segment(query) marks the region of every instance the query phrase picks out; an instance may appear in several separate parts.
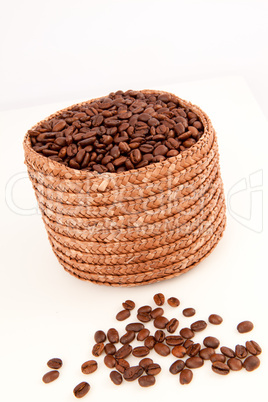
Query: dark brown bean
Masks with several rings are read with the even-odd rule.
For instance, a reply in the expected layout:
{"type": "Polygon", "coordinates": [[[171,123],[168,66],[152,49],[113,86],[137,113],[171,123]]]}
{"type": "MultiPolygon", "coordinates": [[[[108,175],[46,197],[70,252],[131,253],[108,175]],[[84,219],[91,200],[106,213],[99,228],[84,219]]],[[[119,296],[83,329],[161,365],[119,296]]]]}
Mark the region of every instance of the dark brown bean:
{"type": "Polygon", "coordinates": [[[203,343],[206,347],[209,347],[215,349],[219,347],[220,343],[220,341],[216,338],[211,336],[207,336],[209,337],[204,338],[203,343]]]}
{"type": "Polygon", "coordinates": [[[148,305],[140,307],[137,311],[138,314],[145,314],[150,313],[152,309],[151,306],[146,306],[148,305]]]}
{"type": "Polygon", "coordinates": [[[216,361],[212,363],[212,369],[215,373],[223,375],[225,375],[229,374],[230,370],[229,366],[226,364],[219,361],[216,361]]]}
{"type": "Polygon", "coordinates": [[[153,298],[156,305],[158,306],[162,306],[164,304],[165,300],[165,296],[161,293],[156,293],[158,294],[155,294],[153,298]]]}
{"type": "Polygon", "coordinates": [[[145,371],[146,369],[149,365],[153,364],[153,360],[149,358],[144,358],[140,360],[139,364],[145,371]]]}
{"type": "Polygon", "coordinates": [[[259,344],[256,342],[252,340],[251,341],[247,341],[246,344],[246,348],[249,353],[253,355],[257,355],[261,354],[262,350],[259,344]]]}
{"type": "Polygon", "coordinates": [[[204,363],[203,359],[202,358],[198,356],[193,356],[195,357],[190,357],[185,361],[185,365],[189,368],[197,368],[201,367],[204,363]]]}
{"type": "Polygon", "coordinates": [[[143,369],[141,366],[130,366],[132,367],[128,367],[124,372],[123,376],[126,381],[133,381],[135,380],[142,375],[144,370],[143,369]]]}
{"type": "Polygon", "coordinates": [[[151,321],[151,317],[150,313],[146,313],[142,314],[137,314],[137,319],[142,322],[147,322],[151,321]]]}
{"type": "Polygon", "coordinates": [[[99,330],[97,331],[96,331],[94,335],[94,339],[96,343],[101,343],[106,341],[106,334],[103,332],[105,331],[99,330]]]}
{"type": "Polygon", "coordinates": [[[190,327],[192,331],[197,332],[204,330],[207,326],[207,323],[206,322],[202,320],[199,320],[197,321],[193,323],[192,323],[190,327]]]}
{"type": "Polygon", "coordinates": [[[149,336],[145,339],[144,343],[144,347],[145,346],[149,349],[151,350],[151,348],[152,350],[156,342],[155,338],[153,336],[149,336]]]}
{"type": "Polygon", "coordinates": [[[160,373],[161,372],[161,368],[159,364],[155,363],[150,363],[152,364],[147,365],[145,368],[146,373],[149,375],[156,375],[160,373]]]}
{"type": "Polygon", "coordinates": [[[154,349],[156,352],[157,353],[162,356],[166,356],[170,354],[170,348],[166,345],[163,343],[157,343],[154,345],[154,349]]]}
{"type": "Polygon", "coordinates": [[[145,328],[140,331],[139,332],[137,336],[137,340],[139,341],[143,341],[150,335],[150,331],[146,328],[145,328]]]}
{"type": "Polygon", "coordinates": [[[163,316],[159,316],[154,319],[154,326],[159,329],[164,329],[168,323],[170,321],[165,317],[163,316]]]}
{"type": "Polygon", "coordinates": [[[116,363],[116,360],[113,355],[106,355],[104,358],[104,362],[107,367],[110,368],[114,368],[116,363]]]}
{"type": "Polygon", "coordinates": [[[173,363],[170,367],[169,369],[170,373],[174,375],[179,373],[180,372],[184,369],[185,365],[184,361],[179,359],[174,362],[173,363]]]}
{"type": "Polygon", "coordinates": [[[97,357],[99,357],[102,353],[104,349],[104,343],[97,343],[93,346],[92,350],[92,354],[97,357]]]}
{"type": "Polygon", "coordinates": [[[237,358],[242,359],[246,357],[248,353],[247,349],[242,345],[236,345],[235,349],[235,353],[236,357],[239,357],[237,358]]]}
{"type": "Polygon", "coordinates": [[[196,356],[199,352],[201,348],[201,345],[198,343],[194,343],[188,347],[186,351],[187,355],[191,357],[196,356]]]}
{"type": "Polygon", "coordinates": [[[123,308],[127,310],[133,310],[135,307],[135,303],[131,300],[126,300],[126,301],[122,303],[123,308]]]}
{"type": "Polygon", "coordinates": [[[120,342],[123,344],[128,344],[132,342],[135,338],[135,332],[133,331],[127,331],[126,334],[125,334],[120,338],[120,342]]]}
{"type": "Polygon", "coordinates": [[[242,364],[241,360],[240,360],[237,358],[230,358],[229,360],[228,358],[227,364],[231,370],[236,371],[237,371],[241,370],[243,365],[242,364]]]}
{"type": "Polygon", "coordinates": [[[112,343],[107,343],[104,348],[106,354],[109,354],[114,355],[116,351],[116,348],[114,344],[112,343]]]}
{"type": "Polygon", "coordinates": [[[141,387],[146,387],[153,386],[155,383],[155,377],[152,375],[146,375],[142,376],[138,378],[138,382],[141,387]]]}
{"type": "Polygon", "coordinates": [[[130,355],[131,351],[132,353],[132,349],[131,345],[127,344],[124,345],[116,351],[115,355],[114,355],[116,359],[123,358],[123,359],[130,355]]]}
{"type": "Polygon", "coordinates": [[[165,340],[167,345],[172,346],[182,345],[184,342],[184,338],[183,340],[182,336],[176,335],[172,335],[170,336],[166,336],[165,340]]]}
{"type": "Polygon", "coordinates": [[[191,339],[186,339],[183,344],[183,345],[186,349],[191,345],[194,343],[191,339]]]}
{"type": "Polygon", "coordinates": [[[237,325],[237,329],[239,333],[245,333],[250,332],[253,328],[254,327],[252,322],[250,321],[244,321],[242,322],[237,325]]]}
{"type": "Polygon", "coordinates": [[[260,364],[260,361],[258,357],[256,356],[249,356],[244,360],[243,365],[243,367],[248,371],[252,371],[258,368],[260,364]]]}
{"type": "Polygon", "coordinates": [[[189,384],[192,380],[193,376],[193,372],[189,369],[183,369],[180,373],[180,384],[185,385],[185,384],[189,384]]]}
{"type": "Polygon", "coordinates": [[[96,371],[98,367],[98,365],[96,361],[94,360],[89,360],[82,364],[81,369],[82,373],[85,374],[90,374],[96,371]]]}
{"type": "Polygon", "coordinates": [[[225,356],[230,358],[235,357],[235,353],[231,348],[227,347],[224,347],[224,346],[220,348],[221,353],[225,355],[225,356]]]}
{"type": "Polygon", "coordinates": [[[166,328],[169,333],[174,333],[178,327],[179,326],[179,322],[176,318],[172,318],[166,325],[166,328]]]}
{"type": "Polygon", "coordinates": [[[176,357],[181,358],[185,356],[186,352],[187,351],[185,347],[181,345],[176,345],[178,346],[174,346],[172,350],[172,354],[176,357]]]}
{"type": "Polygon", "coordinates": [[[128,361],[122,358],[120,358],[115,361],[115,366],[116,370],[120,371],[119,372],[123,374],[126,369],[126,368],[130,367],[130,365],[128,361]]]}
{"type": "Polygon", "coordinates": [[[180,302],[178,298],[174,297],[169,297],[167,301],[170,306],[173,307],[178,307],[180,304],[180,302]]]}
{"type": "Polygon", "coordinates": [[[145,346],[140,346],[133,348],[132,353],[135,357],[142,357],[147,356],[150,352],[149,348],[148,348],[145,346]]]}
{"type": "Polygon", "coordinates": [[[123,310],[118,313],[117,312],[116,318],[118,321],[122,321],[128,318],[129,316],[130,318],[130,311],[125,309],[123,310]]]}
{"type": "Polygon", "coordinates": [[[217,361],[224,363],[226,360],[226,356],[222,355],[224,354],[215,353],[211,355],[210,358],[211,362],[213,363],[217,361]]]}
{"type": "Polygon", "coordinates": [[[182,312],[185,317],[193,317],[191,316],[195,315],[196,312],[194,308],[187,308],[182,311],[184,312],[182,312]]]}
{"type": "Polygon", "coordinates": [[[195,334],[194,333],[190,328],[183,328],[180,330],[180,334],[183,338],[188,339],[190,339],[194,337],[195,334]]]}
{"type": "Polygon", "coordinates": [[[121,384],[123,380],[122,376],[119,372],[114,370],[115,371],[111,371],[110,376],[111,381],[116,385],[120,385],[121,384]]]}
{"type": "Polygon", "coordinates": [[[165,340],[165,336],[166,336],[164,331],[162,330],[157,330],[154,335],[154,337],[157,343],[158,342],[163,342],[165,340]]]}
{"type": "Polygon", "coordinates": [[[44,376],[43,375],[42,381],[47,384],[48,383],[49,383],[55,380],[59,377],[59,371],[55,370],[47,372],[44,376]]]}
{"type": "Polygon", "coordinates": [[[76,398],[81,398],[85,396],[89,391],[90,389],[90,385],[86,382],[81,382],[74,388],[73,392],[76,398]]]}
{"type": "Polygon", "coordinates": [[[58,358],[54,358],[50,359],[47,363],[47,366],[52,369],[57,369],[61,368],[63,363],[62,364],[62,360],[58,358]]]}
{"type": "Polygon", "coordinates": [[[199,356],[204,360],[210,360],[211,356],[215,354],[215,350],[213,348],[207,347],[208,348],[204,348],[199,351],[199,356]]]}
{"type": "Polygon", "coordinates": [[[217,325],[221,324],[223,320],[222,317],[216,314],[211,314],[208,318],[208,320],[211,324],[216,325],[217,325]]]}
{"type": "Polygon", "coordinates": [[[160,307],[156,308],[150,312],[150,315],[152,319],[156,319],[155,318],[164,314],[164,310],[160,307]]]}
{"type": "Polygon", "coordinates": [[[132,331],[137,332],[141,331],[144,327],[144,324],[136,322],[137,323],[131,323],[129,324],[125,327],[126,331],[132,331]]]}

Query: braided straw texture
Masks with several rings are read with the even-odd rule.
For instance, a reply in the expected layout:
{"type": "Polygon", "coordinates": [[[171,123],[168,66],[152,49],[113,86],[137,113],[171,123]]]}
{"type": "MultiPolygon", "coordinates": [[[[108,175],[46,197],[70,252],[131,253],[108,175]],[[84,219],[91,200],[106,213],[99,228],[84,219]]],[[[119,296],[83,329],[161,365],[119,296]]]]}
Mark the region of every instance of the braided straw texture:
{"type": "MultiPolygon", "coordinates": [[[[66,271],[78,278],[100,284],[116,286],[133,286],[147,284],[174,277],[186,272],[205,258],[214,249],[222,235],[226,224],[226,211],[224,194],[219,164],[219,157],[216,134],[208,116],[197,106],[178,98],[181,105],[187,106],[198,115],[204,126],[204,133],[201,138],[195,145],[176,156],[142,168],[119,173],[106,173],[88,172],[72,169],[36,153],[31,146],[29,135],[25,136],[23,144],[26,164],[52,248],[58,260],[66,271]]],[[[58,116],[62,110],[44,120],[58,116]]],[[[157,91],[144,90],[143,93],[155,93],[157,91]]],[[[92,100],[79,105],[89,104],[92,100]]],[[[63,110],[70,110],[72,106],[63,110]]]]}

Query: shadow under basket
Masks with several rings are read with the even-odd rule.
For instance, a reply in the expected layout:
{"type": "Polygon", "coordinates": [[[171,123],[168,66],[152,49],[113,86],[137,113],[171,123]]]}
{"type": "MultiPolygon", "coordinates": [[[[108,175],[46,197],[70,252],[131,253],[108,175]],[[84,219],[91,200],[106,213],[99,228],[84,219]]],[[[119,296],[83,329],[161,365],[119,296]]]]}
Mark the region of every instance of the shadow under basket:
{"type": "MultiPolygon", "coordinates": [[[[186,106],[196,113],[204,126],[204,133],[196,144],[174,157],[134,170],[117,173],[99,173],[72,169],[33,151],[28,133],[24,139],[25,161],[51,245],[58,260],[65,270],[78,278],[99,284],[115,286],[132,286],[148,284],[174,277],[186,272],[208,256],[220,240],[226,224],[226,210],[222,179],[220,173],[218,149],[216,135],[209,118],[199,107],[176,97],[182,106],[186,106]]],[[[143,90],[142,93],[163,94],[167,92],[143,90]]],[[[62,109],[45,120],[61,115],[62,109]]],[[[88,104],[94,100],[79,104],[88,104]]],[[[63,110],[71,110],[72,106],[63,110]]]]}

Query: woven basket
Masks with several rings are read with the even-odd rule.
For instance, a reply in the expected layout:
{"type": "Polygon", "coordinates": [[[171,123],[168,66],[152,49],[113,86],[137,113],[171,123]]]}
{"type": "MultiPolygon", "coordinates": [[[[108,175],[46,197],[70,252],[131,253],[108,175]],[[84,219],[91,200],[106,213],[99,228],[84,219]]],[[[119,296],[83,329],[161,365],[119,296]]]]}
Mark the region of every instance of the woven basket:
{"type": "MultiPolygon", "coordinates": [[[[195,145],[176,156],[142,168],[119,173],[106,173],[88,172],[69,168],[35,152],[31,146],[28,133],[24,140],[25,161],[53,251],[64,269],[78,278],[100,284],[116,286],[131,286],[147,284],[177,276],[191,269],[208,255],[217,244],[223,233],[226,221],[226,211],[222,180],[220,175],[219,158],[216,135],[209,118],[200,108],[177,97],[181,105],[187,106],[198,115],[204,126],[204,134],[195,145]]],[[[59,111],[48,118],[56,117],[64,111],[59,111]]],[[[157,93],[145,89],[144,93],[157,93]]],[[[92,100],[80,104],[89,104],[92,100]]],[[[161,94],[166,92],[156,91],[161,94]]]]}

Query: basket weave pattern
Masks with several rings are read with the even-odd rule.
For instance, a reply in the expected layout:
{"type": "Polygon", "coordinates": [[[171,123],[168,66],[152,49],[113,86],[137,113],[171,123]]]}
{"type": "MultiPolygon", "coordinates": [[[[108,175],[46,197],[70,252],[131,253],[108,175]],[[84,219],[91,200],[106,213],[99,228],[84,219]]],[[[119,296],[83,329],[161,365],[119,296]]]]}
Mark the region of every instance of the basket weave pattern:
{"type": "MultiPolygon", "coordinates": [[[[35,152],[31,146],[28,133],[24,140],[25,161],[53,251],[66,271],[79,278],[100,284],[116,286],[133,286],[151,283],[176,276],[188,271],[207,256],[217,244],[223,233],[226,222],[226,210],[222,180],[220,174],[218,149],[216,135],[209,118],[200,108],[178,98],[181,104],[188,107],[198,115],[204,126],[204,133],[197,143],[177,156],[165,160],[139,169],[118,173],[106,173],[88,172],[69,168],[35,152]]],[[[59,111],[49,118],[58,116],[63,111],[59,111]]],[[[145,93],[156,93],[146,89],[145,93]]]]}

